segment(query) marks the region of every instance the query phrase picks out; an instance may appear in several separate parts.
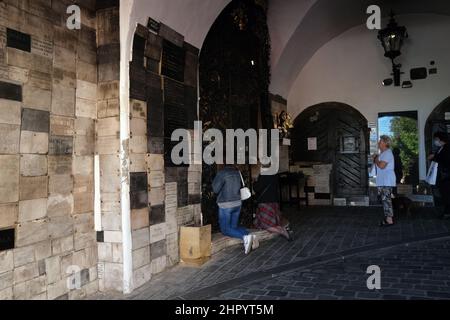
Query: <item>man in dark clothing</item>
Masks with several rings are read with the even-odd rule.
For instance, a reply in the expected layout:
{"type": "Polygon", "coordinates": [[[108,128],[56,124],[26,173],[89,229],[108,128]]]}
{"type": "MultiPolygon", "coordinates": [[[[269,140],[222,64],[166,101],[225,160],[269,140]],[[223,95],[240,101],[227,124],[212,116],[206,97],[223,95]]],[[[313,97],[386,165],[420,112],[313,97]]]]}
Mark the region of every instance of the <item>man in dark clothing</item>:
{"type": "Polygon", "coordinates": [[[432,160],[438,163],[438,169],[436,181],[436,185],[439,189],[440,194],[444,209],[443,213],[442,218],[446,219],[450,219],[450,147],[448,143],[449,142],[447,133],[441,132],[436,132],[433,137],[435,146],[439,148],[435,154],[430,155],[429,160],[432,160]]]}

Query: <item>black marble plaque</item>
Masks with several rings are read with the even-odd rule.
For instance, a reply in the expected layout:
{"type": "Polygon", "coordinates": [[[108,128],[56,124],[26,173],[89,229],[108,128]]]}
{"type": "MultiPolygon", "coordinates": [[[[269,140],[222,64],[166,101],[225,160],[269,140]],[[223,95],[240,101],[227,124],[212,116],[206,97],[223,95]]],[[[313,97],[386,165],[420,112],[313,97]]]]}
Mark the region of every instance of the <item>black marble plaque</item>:
{"type": "Polygon", "coordinates": [[[159,73],[160,71],[160,61],[155,60],[150,58],[147,58],[146,61],[146,70],[150,72],[159,73]]]}
{"type": "Polygon", "coordinates": [[[51,136],[49,139],[49,155],[72,155],[73,151],[73,137],[59,136],[51,136]]]}
{"type": "Polygon", "coordinates": [[[151,18],[149,18],[147,26],[149,29],[157,33],[159,32],[160,27],[160,23],[157,21],[151,18]]]}
{"type": "Polygon", "coordinates": [[[177,81],[172,80],[166,77],[165,76],[163,80],[164,92],[164,103],[176,106],[183,107],[184,105],[184,99],[185,91],[183,83],[181,83],[177,81]]]}
{"type": "Polygon", "coordinates": [[[162,90],[148,86],[147,91],[147,132],[150,137],[164,137],[164,110],[162,94],[162,90]]]}
{"type": "Polygon", "coordinates": [[[162,241],[157,242],[150,245],[150,250],[151,260],[157,259],[157,258],[165,256],[167,253],[166,240],[162,240],[162,241]]]}
{"type": "Polygon", "coordinates": [[[50,113],[46,111],[37,110],[24,108],[22,111],[22,119],[21,130],[26,131],[41,132],[48,133],[50,124],[50,113]]]}
{"type": "Polygon", "coordinates": [[[139,65],[134,60],[130,65],[130,99],[134,99],[143,101],[147,101],[146,78],[146,72],[143,66],[139,65]]]}
{"type": "Polygon", "coordinates": [[[140,191],[130,192],[130,199],[131,209],[142,209],[148,207],[148,191],[146,190],[144,191],[140,191]]]}
{"type": "Polygon", "coordinates": [[[109,9],[107,8],[119,7],[120,3],[120,0],[96,0],[96,10],[109,9]]]}
{"type": "Polygon", "coordinates": [[[6,82],[4,82],[0,81],[0,99],[4,99],[17,101],[21,102],[22,100],[22,86],[6,82]]]}
{"type": "Polygon", "coordinates": [[[150,216],[150,225],[155,225],[166,222],[165,221],[165,207],[164,205],[161,205],[157,206],[153,206],[151,207],[150,216]]]}
{"type": "Polygon", "coordinates": [[[31,52],[31,36],[28,34],[23,33],[12,29],[7,28],[7,46],[13,48],[28,52],[31,52]]]}
{"type": "Polygon", "coordinates": [[[187,128],[190,129],[194,129],[194,122],[198,120],[197,113],[197,100],[198,102],[197,93],[197,88],[188,86],[185,86],[185,107],[188,121],[187,122],[187,128]]]}
{"type": "Polygon", "coordinates": [[[184,108],[177,107],[172,105],[165,104],[164,117],[165,121],[164,123],[165,137],[170,139],[173,132],[178,129],[186,129],[188,126],[188,119],[187,114],[184,108]]]}
{"type": "Polygon", "coordinates": [[[104,231],[97,231],[96,234],[97,242],[102,243],[104,242],[104,231]]]}
{"type": "Polygon", "coordinates": [[[136,65],[144,67],[144,55],[145,49],[146,39],[136,34],[134,36],[133,45],[132,60],[136,65]]]}
{"type": "Polygon", "coordinates": [[[331,194],[325,193],[315,193],[314,196],[315,199],[327,200],[331,199],[331,194]]]}
{"type": "Polygon", "coordinates": [[[147,39],[145,51],[145,55],[149,58],[159,62],[160,60],[161,62],[162,54],[163,39],[159,36],[152,33],[149,33],[147,39]]]}
{"type": "Polygon", "coordinates": [[[103,64],[118,63],[120,60],[120,44],[107,44],[109,45],[105,45],[99,46],[97,50],[98,64],[103,64]]]}
{"type": "Polygon", "coordinates": [[[189,194],[188,197],[188,204],[191,205],[200,204],[201,202],[201,195],[198,194],[194,195],[189,194]]]}
{"type": "Polygon", "coordinates": [[[184,48],[178,46],[164,39],[163,41],[162,62],[161,70],[161,74],[170,78],[183,82],[184,80],[185,58],[185,52],[184,48]]]}
{"type": "Polygon", "coordinates": [[[164,143],[164,138],[160,137],[149,137],[148,140],[148,153],[153,154],[164,154],[164,147],[165,141],[164,143]]]}
{"type": "Polygon", "coordinates": [[[165,169],[165,181],[166,183],[170,183],[177,182],[178,174],[178,168],[174,167],[168,167],[166,168],[165,169]]]}
{"type": "Polygon", "coordinates": [[[178,176],[177,181],[180,183],[187,184],[188,182],[188,168],[186,167],[181,167],[177,169],[178,173],[177,174],[178,176]]]}
{"type": "Polygon", "coordinates": [[[188,184],[186,183],[178,183],[177,192],[178,196],[177,197],[178,203],[178,207],[184,207],[188,205],[188,184]]]}
{"type": "Polygon", "coordinates": [[[147,174],[148,173],[145,172],[141,173],[130,173],[130,189],[132,192],[137,191],[143,191],[147,190],[148,182],[147,178],[147,174]]]}
{"type": "Polygon", "coordinates": [[[146,84],[149,89],[152,88],[159,90],[163,89],[162,88],[162,78],[159,74],[152,72],[146,72],[146,84]]]}
{"type": "Polygon", "coordinates": [[[8,229],[4,230],[0,230],[0,251],[8,250],[10,249],[14,249],[15,243],[15,229],[8,229]]]}

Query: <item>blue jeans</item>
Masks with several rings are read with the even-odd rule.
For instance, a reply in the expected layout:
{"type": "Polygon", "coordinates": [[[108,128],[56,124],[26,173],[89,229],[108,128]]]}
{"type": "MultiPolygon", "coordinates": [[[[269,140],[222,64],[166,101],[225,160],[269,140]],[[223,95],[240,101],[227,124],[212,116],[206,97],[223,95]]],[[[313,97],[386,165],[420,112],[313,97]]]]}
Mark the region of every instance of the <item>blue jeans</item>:
{"type": "Polygon", "coordinates": [[[236,207],[224,209],[219,207],[219,223],[221,231],[224,235],[235,238],[244,239],[242,238],[250,233],[246,229],[242,227],[238,227],[238,225],[240,214],[241,206],[236,207]]]}

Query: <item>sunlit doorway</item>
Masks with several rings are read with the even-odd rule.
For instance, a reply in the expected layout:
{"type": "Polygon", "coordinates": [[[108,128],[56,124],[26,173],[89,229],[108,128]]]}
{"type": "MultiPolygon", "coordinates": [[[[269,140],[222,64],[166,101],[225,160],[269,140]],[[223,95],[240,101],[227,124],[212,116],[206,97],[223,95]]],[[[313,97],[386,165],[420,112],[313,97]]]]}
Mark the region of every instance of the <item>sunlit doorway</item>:
{"type": "Polygon", "coordinates": [[[398,193],[407,195],[415,193],[419,182],[419,142],[418,119],[418,115],[417,111],[408,111],[404,112],[398,112],[380,113],[378,119],[378,137],[385,135],[389,136],[392,140],[392,144],[391,149],[394,155],[395,163],[395,170],[397,182],[398,193]]]}

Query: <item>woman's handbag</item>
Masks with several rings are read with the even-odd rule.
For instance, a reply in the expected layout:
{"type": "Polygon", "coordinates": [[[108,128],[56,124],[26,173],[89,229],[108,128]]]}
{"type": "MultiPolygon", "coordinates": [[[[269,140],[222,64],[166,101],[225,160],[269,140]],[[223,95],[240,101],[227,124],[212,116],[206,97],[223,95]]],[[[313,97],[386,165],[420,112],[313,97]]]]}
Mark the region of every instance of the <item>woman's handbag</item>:
{"type": "Polygon", "coordinates": [[[252,195],[250,189],[247,187],[245,187],[245,183],[242,175],[240,171],[240,178],[241,176],[242,186],[243,186],[240,190],[241,200],[244,201],[250,199],[252,195]]]}
{"type": "Polygon", "coordinates": [[[437,174],[438,170],[438,163],[433,161],[432,161],[429,169],[427,174],[426,181],[429,185],[436,185],[437,174]]]}

